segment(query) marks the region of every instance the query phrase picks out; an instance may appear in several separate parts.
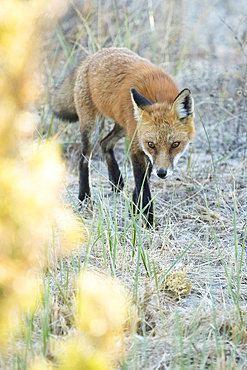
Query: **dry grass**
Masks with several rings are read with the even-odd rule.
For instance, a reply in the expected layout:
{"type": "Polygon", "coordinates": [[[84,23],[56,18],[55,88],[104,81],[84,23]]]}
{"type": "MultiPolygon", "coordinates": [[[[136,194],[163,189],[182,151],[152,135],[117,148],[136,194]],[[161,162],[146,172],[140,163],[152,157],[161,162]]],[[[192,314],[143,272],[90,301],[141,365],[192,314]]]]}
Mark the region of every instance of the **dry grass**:
{"type": "MultiPolygon", "coordinates": [[[[67,12],[44,42],[45,79],[45,92],[50,92],[67,71],[88,54],[109,46],[126,46],[163,66],[174,75],[180,87],[189,87],[194,96],[198,113],[196,115],[196,137],[193,144],[181,161],[175,175],[164,183],[152,178],[152,191],[155,196],[156,217],[160,226],[155,231],[142,228],[141,220],[135,220],[128,214],[133,178],[129,161],[125,161],[126,147],[124,140],[117,145],[116,155],[123,170],[126,185],[123,192],[117,196],[112,193],[99,148],[91,162],[92,191],[94,202],[93,211],[85,204],[79,214],[90,231],[87,245],[83,245],[69,257],[57,259],[43,275],[44,297],[43,305],[33,317],[27,317],[27,332],[10,351],[12,356],[1,362],[5,368],[24,368],[37,354],[55,362],[53,343],[71,335],[76,330],[71,310],[75,289],[75,280],[81,270],[85,268],[118,277],[122,281],[138,308],[138,322],[135,334],[126,333],[126,359],[115,363],[115,368],[132,369],[247,369],[247,290],[246,267],[247,161],[246,98],[247,90],[246,67],[246,28],[240,10],[236,9],[232,1],[224,2],[218,7],[204,3],[199,6],[196,1],[102,1],[97,2],[77,1],[67,12]]],[[[65,162],[69,170],[63,195],[77,213],[77,163],[80,150],[79,124],[68,124],[54,120],[45,102],[41,111],[40,133],[42,140],[55,136],[62,144],[65,162]]],[[[106,131],[112,123],[106,121],[106,131]]],[[[54,248],[54,237],[49,243],[54,248]]]]}

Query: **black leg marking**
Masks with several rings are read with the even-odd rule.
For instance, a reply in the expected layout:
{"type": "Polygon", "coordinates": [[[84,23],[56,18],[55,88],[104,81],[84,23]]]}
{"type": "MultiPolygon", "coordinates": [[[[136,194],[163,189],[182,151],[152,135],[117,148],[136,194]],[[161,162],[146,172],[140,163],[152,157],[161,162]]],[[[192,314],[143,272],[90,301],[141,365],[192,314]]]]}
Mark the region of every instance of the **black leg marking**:
{"type": "Polygon", "coordinates": [[[83,201],[87,195],[89,197],[91,196],[89,184],[89,175],[88,162],[87,157],[86,159],[82,153],[81,156],[79,163],[79,195],[78,197],[80,201],[83,201]]]}
{"type": "Polygon", "coordinates": [[[107,164],[108,169],[109,179],[111,181],[113,190],[118,191],[122,190],[124,186],[124,182],[116,160],[115,157],[114,152],[113,150],[116,143],[123,137],[124,137],[125,133],[124,129],[121,127],[116,123],[115,123],[114,127],[110,133],[100,142],[103,153],[105,159],[107,164]]]}
{"type": "Polygon", "coordinates": [[[87,130],[82,131],[82,152],[81,157],[79,163],[79,195],[78,197],[80,201],[84,200],[86,196],[90,197],[91,196],[89,184],[89,174],[88,163],[91,152],[91,148],[89,142],[89,135],[87,130]]]}
{"type": "Polygon", "coordinates": [[[89,198],[91,195],[89,183],[89,160],[91,153],[97,142],[103,126],[104,120],[101,116],[97,116],[94,123],[88,124],[83,126],[81,133],[82,147],[82,152],[81,157],[79,163],[79,195],[78,197],[81,202],[88,196],[89,198]]]}
{"type": "Polygon", "coordinates": [[[114,154],[113,150],[112,149],[107,152],[104,155],[107,165],[108,169],[109,179],[112,184],[112,190],[118,192],[122,190],[124,186],[124,183],[122,175],[120,171],[116,160],[114,154]]]}
{"type": "Polygon", "coordinates": [[[146,217],[150,225],[153,225],[153,204],[151,200],[152,199],[151,194],[149,187],[148,180],[150,176],[151,172],[150,166],[148,163],[148,168],[144,153],[140,153],[136,154],[132,154],[131,157],[132,162],[135,181],[135,188],[133,194],[133,201],[136,206],[138,212],[138,209],[144,209],[143,213],[146,217]]]}

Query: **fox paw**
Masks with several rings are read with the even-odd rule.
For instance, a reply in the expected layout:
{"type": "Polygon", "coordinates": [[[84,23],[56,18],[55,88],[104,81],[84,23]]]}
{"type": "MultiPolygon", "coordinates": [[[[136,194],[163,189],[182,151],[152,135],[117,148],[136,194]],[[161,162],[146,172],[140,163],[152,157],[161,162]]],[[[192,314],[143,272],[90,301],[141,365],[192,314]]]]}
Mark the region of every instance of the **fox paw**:
{"type": "Polygon", "coordinates": [[[120,176],[120,178],[116,181],[111,181],[112,185],[112,191],[114,191],[118,193],[123,190],[124,186],[124,182],[122,176],[120,176]]]}

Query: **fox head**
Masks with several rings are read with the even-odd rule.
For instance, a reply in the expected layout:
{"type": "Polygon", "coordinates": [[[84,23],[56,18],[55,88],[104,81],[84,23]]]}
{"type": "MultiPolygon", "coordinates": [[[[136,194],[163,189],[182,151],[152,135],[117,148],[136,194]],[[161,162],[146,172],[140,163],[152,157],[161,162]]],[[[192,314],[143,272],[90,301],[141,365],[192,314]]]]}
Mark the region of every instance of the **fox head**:
{"type": "Polygon", "coordinates": [[[131,89],[131,97],[134,108],[134,117],[137,122],[137,136],[140,147],[150,160],[153,166],[153,170],[158,177],[164,179],[173,172],[174,167],[185,150],[188,144],[193,137],[194,131],[194,102],[191,93],[189,89],[185,89],[181,91],[172,103],[152,103],[134,89],[131,89]]]}

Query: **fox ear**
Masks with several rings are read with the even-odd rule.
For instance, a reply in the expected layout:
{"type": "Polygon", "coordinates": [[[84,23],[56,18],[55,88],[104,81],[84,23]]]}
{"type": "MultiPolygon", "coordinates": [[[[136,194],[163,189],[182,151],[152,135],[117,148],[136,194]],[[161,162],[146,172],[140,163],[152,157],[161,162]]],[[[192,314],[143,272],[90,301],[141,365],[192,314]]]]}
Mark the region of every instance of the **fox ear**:
{"type": "Polygon", "coordinates": [[[180,119],[188,118],[188,117],[193,115],[194,111],[194,101],[191,93],[189,89],[185,89],[181,91],[175,99],[173,105],[173,106],[176,110],[180,119]]]}
{"type": "Polygon", "coordinates": [[[130,92],[131,96],[131,99],[133,104],[134,110],[134,116],[137,121],[139,121],[141,116],[142,116],[143,110],[146,107],[144,106],[152,105],[152,103],[142,95],[139,93],[133,88],[132,87],[130,92]]]}

